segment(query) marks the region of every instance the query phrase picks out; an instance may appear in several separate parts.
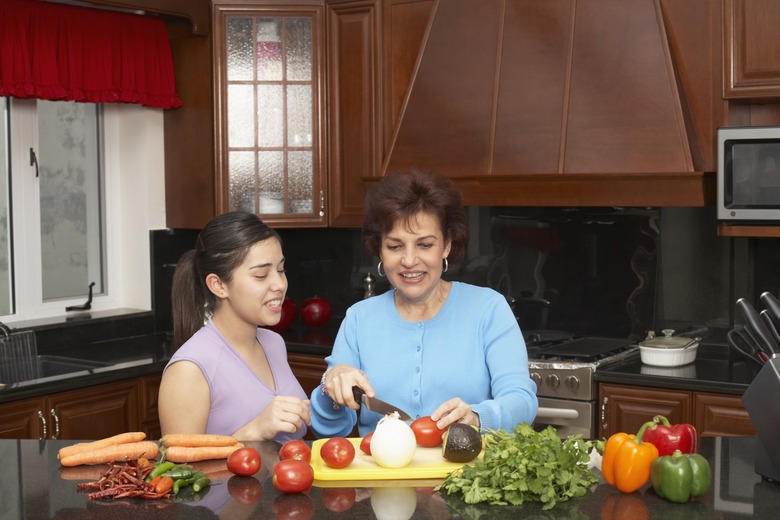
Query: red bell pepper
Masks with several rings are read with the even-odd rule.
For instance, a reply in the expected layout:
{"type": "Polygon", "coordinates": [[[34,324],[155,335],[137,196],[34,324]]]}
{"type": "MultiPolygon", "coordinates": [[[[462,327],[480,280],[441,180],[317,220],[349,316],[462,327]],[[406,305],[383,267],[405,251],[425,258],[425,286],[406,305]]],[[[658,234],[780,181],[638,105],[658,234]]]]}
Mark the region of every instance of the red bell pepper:
{"type": "Polygon", "coordinates": [[[644,441],[655,445],[658,450],[660,456],[672,455],[677,450],[685,454],[697,453],[697,433],[693,425],[689,424],[681,424],[671,425],[668,419],[663,416],[658,415],[646,424],[647,427],[644,434],[644,441]]]}

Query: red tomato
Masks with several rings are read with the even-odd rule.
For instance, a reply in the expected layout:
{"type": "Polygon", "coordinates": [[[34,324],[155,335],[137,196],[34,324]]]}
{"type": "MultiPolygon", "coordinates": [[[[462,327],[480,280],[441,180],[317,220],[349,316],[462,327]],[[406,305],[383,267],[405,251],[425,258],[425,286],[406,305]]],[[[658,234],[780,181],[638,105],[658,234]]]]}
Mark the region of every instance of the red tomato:
{"type": "Polygon", "coordinates": [[[282,309],[280,321],[275,325],[269,325],[265,328],[278,332],[282,332],[290,328],[298,317],[298,307],[294,300],[290,298],[284,298],[282,305],[282,309]]]}
{"type": "Polygon", "coordinates": [[[238,449],[231,453],[227,460],[227,469],[237,476],[251,476],[258,472],[261,466],[261,459],[259,453],[254,448],[248,447],[238,449]]]}
{"type": "Polygon", "coordinates": [[[332,311],[331,306],[325,298],[315,297],[306,299],[302,305],[301,310],[301,317],[306,324],[313,327],[317,327],[324,326],[330,320],[332,311]]]}
{"type": "Polygon", "coordinates": [[[279,460],[293,459],[302,460],[309,463],[311,459],[311,449],[304,441],[298,440],[290,440],[284,444],[280,450],[279,455],[279,460]]]}
{"type": "Polygon", "coordinates": [[[311,465],[306,461],[295,459],[285,459],[280,461],[274,468],[272,475],[272,482],[275,488],[284,493],[300,493],[310,488],[314,478],[314,471],[311,465]]]}
{"type": "Polygon", "coordinates": [[[283,494],[274,499],[273,504],[274,516],[275,520],[310,520],[314,515],[315,510],[313,500],[306,494],[299,493],[297,494],[283,494]]]}
{"type": "Polygon", "coordinates": [[[342,512],[350,509],[356,501],[356,488],[327,488],[327,487],[320,490],[321,499],[325,507],[329,510],[335,512],[342,512]]]}
{"type": "Polygon", "coordinates": [[[240,503],[248,505],[258,502],[262,497],[263,486],[256,478],[233,476],[228,479],[227,486],[228,491],[231,497],[240,503]]]}
{"type": "Polygon", "coordinates": [[[366,454],[371,455],[370,443],[374,432],[370,432],[370,433],[363,437],[360,444],[360,450],[366,454]]]}
{"type": "Polygon", "coordinates": [[[429,416],[425,416],[419,418],[412,422],[410,426],[414,433],[418,445],[424,447],[436,447],[441,445],[443,441],[443,435],[446,430],[442,430],[437,427],[435,422],[429,416]]]}
{"type": "Polygon", "coordinates": [[[324,462],[329,466],[335,468],[343,468],[349,465],[354,459],[356,453],[353,444],[347,439],[340,437],[336,437],[328,440],[321,446],[320,455],[324,462]]]}

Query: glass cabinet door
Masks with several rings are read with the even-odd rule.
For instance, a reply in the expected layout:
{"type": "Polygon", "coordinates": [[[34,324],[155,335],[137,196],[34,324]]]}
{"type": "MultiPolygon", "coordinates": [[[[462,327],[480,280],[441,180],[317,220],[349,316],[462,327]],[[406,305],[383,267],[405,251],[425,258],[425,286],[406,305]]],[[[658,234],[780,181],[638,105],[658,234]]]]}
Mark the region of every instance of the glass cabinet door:
{"type": "Polygon", "coordinates": [[[221,50],[216,57],[219,81],[217,97],[218,170],[218,206],[220,211],[245,210],[262,215],[265,220],[276,225],[325,225],[324,169],[322,162],[320,127],[321,114],[320,57],[322,47],[319,43],[320,12],[318,7],[292,11],[267,10],[239,11],[221,10],[217,24],[223,33],[214,32],[220,43],[214,47],[221,50]]]}

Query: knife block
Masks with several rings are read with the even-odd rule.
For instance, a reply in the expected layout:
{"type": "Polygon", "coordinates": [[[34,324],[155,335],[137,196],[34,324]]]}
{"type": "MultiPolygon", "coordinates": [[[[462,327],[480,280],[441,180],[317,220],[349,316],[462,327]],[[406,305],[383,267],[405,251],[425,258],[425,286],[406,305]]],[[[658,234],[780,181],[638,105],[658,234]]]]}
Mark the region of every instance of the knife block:
{"type": "Polygon", "coordinates": [[[756,473],[767,479],[780,482],[780,407],[776,404],[780,395],[780,358],[774,357],[765,363],[742,397],[743,402],[756,430],[755,469],[756,473]]]}

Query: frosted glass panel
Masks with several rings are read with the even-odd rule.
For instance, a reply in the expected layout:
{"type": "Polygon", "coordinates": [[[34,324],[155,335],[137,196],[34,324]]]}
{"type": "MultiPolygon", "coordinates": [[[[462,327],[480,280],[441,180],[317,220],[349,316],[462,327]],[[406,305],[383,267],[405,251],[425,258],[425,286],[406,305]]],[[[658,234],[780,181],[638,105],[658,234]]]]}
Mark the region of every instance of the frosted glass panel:
{"type": "Polygon", "coordinates": [[[287,105],[288,131],[288,146],[295,147],[310,147],[312,144],[312,98],[311,87],[308,85],[288,85],[287,105]]]}
{"type": "Polygon", "coordinates": [[[286,45],[287,79],[293,81],[311,81],[312,77],[312,31],[310,18],[289,18],[286,22],[286,28],[287,32],[286,45]]]}
{"type": "Polygon", "coordinates": [[[288,159],[289,183],[288,189],[290,194],[290,211],[294,213],[313,213],[313,165],[312,152],[306,151],[294,151],[289,153],[288,159]]]}
{"type": "Polygon", "coordinates": [[[252,85],[233,84],[228,86],[228,146],[232,148],[241,147],[249,147],[254,146],[255,142],[254,105],[254,89],[252,85]]]}
{"type": "Polygon", "coordinates": [[[227,17],[227,77],[228,81],[249,81],[253,79],[252,28],[252,18],[227,17]]]}
{"type": "Polygon", "coordinates": [[[98,124],[98,105],[72,102],[38,100],[39,149],[41,246],[43,297],[45,301],[60,298],[73,298],[87,294],[89,284],[95,281],[94,294],[103,292],[101,208],[98,124]]]}
{"type": "Polygon", "coordinates": [[[282,85],[259,85],[257,92],[257,101],[258,111],[257,115],[258,125],[259,146],[264,147],[280,147],[284,145],[283,137],[284,135],[284,103],[282,85]]]}
{"type": "Polygon", "coordinates": [[[10,248],[10,240],[9,231],[11,223],[10,219],[8,198],[9,190],[10,167],[9,165],[8,102],[7,98],[0,97],[0,315],[6,315],[12,313],[12,295],[11,290],[12,258],[10,248]]]}
{"type": "Polygon", "coordinates": [[[259,18],[257,21],[257,81],[281,81],[283,78],[281,52],[282,47],[281,38],[281,18],[259,18]]]}
{"type": "Polygon", "coordinates": [[[259,152],[258,156],[259,172],[261,180],[259,207],[259,213],[284,213],[284,191],[285,186],[284,169],[284,153],[280,151],[269,151],[267,152],[259,152]]]}
{"type": "Polygon", "coordinates": [[[229,169],[230,201],[230,210],[243,210],[252,212],[256,212],[255,193],[255,156],[254,152],[233,151],[228,154],[229,169]]]}

